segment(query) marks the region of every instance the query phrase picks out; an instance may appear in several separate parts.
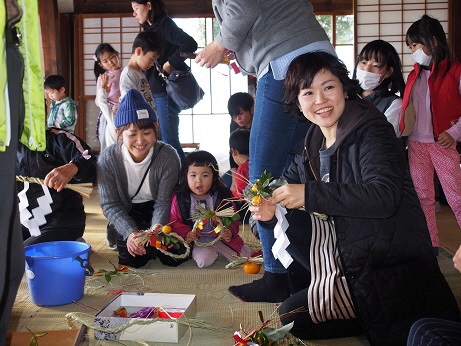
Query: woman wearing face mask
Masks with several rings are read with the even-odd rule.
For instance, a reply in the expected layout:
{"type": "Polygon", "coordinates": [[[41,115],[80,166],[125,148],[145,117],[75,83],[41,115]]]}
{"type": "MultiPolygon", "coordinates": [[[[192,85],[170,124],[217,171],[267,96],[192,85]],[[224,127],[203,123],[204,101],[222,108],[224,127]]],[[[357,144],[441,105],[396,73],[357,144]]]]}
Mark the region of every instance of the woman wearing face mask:
{"type": "Polygon", "coordinates": [[[374,40],[365,45],[358,56],[357,63],[354,73],[354,78],[358,80],[362,89],[362,97],[371,102],[385,115],[387,119],[393,126],[397,137],[400,137],[400,132],[399,125],[401,116],[402,102],[402,98],[405,88],[405,84],[401,69],[401,61],[394,47],[388,42],[381,40],[374,40]]]}
{"type": "Polygon", "coordinates": [[[456,141],[461,141],[461,63],[452,60],[450,50],[443,27],[437,19],[425,15],[410,26],[406,34],[406,43],[409,48],[416,63],[408,78],[403,100],[403,116],[401,120],[401,130],[403,135],[409,135],[408,154],[411,175],[427,221],[434,250],[438,254],[439,241],[436,220],[436,212],[434,192],[434,168],[436,172],[448,202],[460,226],[461,226],[461,180],[460,157],[456,149],[456,141]]]}

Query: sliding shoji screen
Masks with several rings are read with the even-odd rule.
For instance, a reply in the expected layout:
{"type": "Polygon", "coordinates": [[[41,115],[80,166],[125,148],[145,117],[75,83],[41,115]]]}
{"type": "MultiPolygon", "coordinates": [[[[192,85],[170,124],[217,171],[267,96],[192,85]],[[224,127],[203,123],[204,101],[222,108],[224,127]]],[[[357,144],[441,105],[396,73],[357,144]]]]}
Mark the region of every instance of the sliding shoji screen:
{"type": "Polygon", "coordinates": [[[99,142],[96,138],[96,123],[99,112],[99,109],[94,102],[96,90],[96,79],[94,73],[94,53],[97,47],[101,43],[109,43],[118,51],[122,66],[126,66],[131,56],[132,43],[137,34],[140,32],[140,27],[132,15],[126,14],[117,14],[93,15],[79,15],[76,20],[79,31],[78,48],[80,64],[79,65],[79,91],[84,101],[84,106],[78,109],[83,111],[82,117],[86,123],[86,141],[92,148],[97,150],[99,147],[99,142]]]}
{"type": "Polygon", "coordinates": [[[381,39],[387,41],[392,44],[400,55],[402,62],[404,75],[407,76],[412,69],[414,62],[406,45],[405,40],[405,35],[407,30],[412,23],[421,18],[422,14],[427,14],[436,18],[441,22],[446,33],[448,32],[448,0],[355,0],[356,49],[356,53],[359,53],[366,43],[376,39],[381,39]]]}

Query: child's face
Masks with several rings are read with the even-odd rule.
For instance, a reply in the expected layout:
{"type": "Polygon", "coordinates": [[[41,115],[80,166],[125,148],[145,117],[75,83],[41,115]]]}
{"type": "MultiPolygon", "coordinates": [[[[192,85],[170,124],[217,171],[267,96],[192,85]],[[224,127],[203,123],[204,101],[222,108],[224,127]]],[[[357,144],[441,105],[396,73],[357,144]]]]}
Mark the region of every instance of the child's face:
{"type": "Polygon", "coordinates": [[[212,186],[213,180],[213,173],[210,166],[196,166],[192,164],[188,167],[187,176],[187,180],[189,188],[196,198],[202,199],[206,198],[206,197],[212,186]]]}
{"type": "Polygon", "coordinates": [[[62,87],[58,90],[59,89],[53,89],[49,88],[45,89],[45,92],[51,100],[56,102],[62,100],[64,97],[65,99],[65,89],[66,88],[62,87]]]}
{"type": "Polygon", "coordinates": [[[145,71],[154,66],[155,61],[157,60],[160,54],[157,52],[149,51],[145,54],[143,53],[141,48],[137,47],[135,51],[136,62],[139,68],[143,71],[145,71]]]}
{"type": "Polygon", "coordinates": [[[120,65],[117,53],[113,53],[105,51],[103,53],[99,54],[99,65],[106,70],[114,70],[119,69],[120,65]]]}
{"type": "Polygon", "coordinates": [[[429,56],[432,54],[429,47],[420,43],[416,43],[410,42],[409,46],[408,47],[411,51],[411,53],[415,53],[418,50],[422,48],[423,52],[427,55],[429,56]]]}
{"type": "Polygon", "coordinates": [[[370,60],[363,59],[358,63],[357,68],[358,69],[368,72],[379,74],[381,75],[381,77],[379,81],[381,84],[382,80],[383,80],[391,75],[393,70],[392,67],[388,70],[388,69],[387,65],[379,63],[375,58],[371,58],[370,60]]]}
{"type": "Polygon", "coordinates": [[[240,109],[238,114],[234,115],[232,115],[232,120],[237,123],[239,127],[250,128],[252,123],[253,118],[253,114],[252,110],[244,110],[240,109]]]}
{"type": "Polygon", "coordinates": [[[239,166],[245,162],[246,160],[243,159],[242,156],[240,156],[238,151],[236,149],[232,148],[231,149],[231,154],[233,159],[238,166],[239,166]]]}
{"type": "MultiPolygon", "coordinates": [[[[147,156],[150,150],[156,142],[156,137],[155,132],[152,128],[141,130],[136,126],[132,123],[129,128],[122,132],[121,137],[123,144],[128,150],[134,162],[142,162],[147,156]]],[[[116,129],[117,137],[119,134],[118,129],[116,129]]]]}

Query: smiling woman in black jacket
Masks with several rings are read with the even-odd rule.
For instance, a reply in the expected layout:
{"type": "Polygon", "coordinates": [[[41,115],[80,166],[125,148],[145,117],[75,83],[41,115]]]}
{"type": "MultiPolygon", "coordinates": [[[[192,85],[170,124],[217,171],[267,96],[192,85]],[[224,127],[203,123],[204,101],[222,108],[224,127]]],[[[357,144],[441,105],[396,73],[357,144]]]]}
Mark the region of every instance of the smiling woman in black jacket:
{"type": "Polygon", "coordinates": [[[372,104],[357,97],[358,84],[348,77],[347,69],[337,58],[322,52],[306,53],[295,59],[289,67],[285,83],[285,102],[313,123],[306,136],[304,152],[296,158],[284,175],[289,183],[274,191],[272,197],[261,207],[252,207],[255,219],[271,223],[277,203],[289,210],[286,215],[289,225],[286,233],[291,242],[288,251],[296,261],[305,266],[305,270],[294,274],[308,276],[308,286],[286,299],[279,311],[282,324],[295,323],[290,333],[302,339],[311,339],[343,337],[365,333],[372,345],[404,345],[412,322],[422,317],[441,317],[452,320],[459,320],[459,310],[453,295],[438,266],[437,260],[433,253],[425,219],[411,180],[402,150],[391,126],[383,115],[372,104]]]}
{"type": "MultiPolygon", "coordinates": [[[[163,51],[157,61],[164,71],[169,74],[174,70],[186,71],[188,67],[180,56],[181,52],[189,53],[195,52],[197,48],[197,44],[195,40],[176,25],[174,21],[168,16],[164,5],[161,0],[154,0],[150,1],[142,0],[131,1],[133,11],[133,15],[145,31],[151,31],[156,33],[162,41],[163,51]]],[[[182,163],[185,156],[179,140],[179,115],[180,110],[167,94],[164,81],[159,75],[157,68],[155,66],[145,72],[147,76],[157,109],[157,113],[159,117],[160,129],[162,141],[173,146],[179,154],[182,163]]]]}

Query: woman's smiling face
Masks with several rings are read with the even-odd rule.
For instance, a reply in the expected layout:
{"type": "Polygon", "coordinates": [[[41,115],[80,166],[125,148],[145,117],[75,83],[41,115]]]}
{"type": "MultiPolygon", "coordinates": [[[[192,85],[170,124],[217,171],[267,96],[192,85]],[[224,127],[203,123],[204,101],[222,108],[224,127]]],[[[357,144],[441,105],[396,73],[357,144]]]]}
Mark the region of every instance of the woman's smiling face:
{"type": "Polygon", "coordinates": [[[136,126],[132,123],[127,129],[121,133],[123,144],[128,150],[134,162],[142,162],[147,156],[150,150],[156,142],[156,137],[155,130],[151,128],[141,130],[136,126]]]}
{"type": "Polygon", "coordinates": [[[298,96],[298,100],[301,111],[308,120],[317,125],[323,130],[336,129],[338,121],[342,114],[345,108],[345,97],[342,84],[340,79],[324,68],[316,74],[310,86],[299,90],[298,96]]]}

